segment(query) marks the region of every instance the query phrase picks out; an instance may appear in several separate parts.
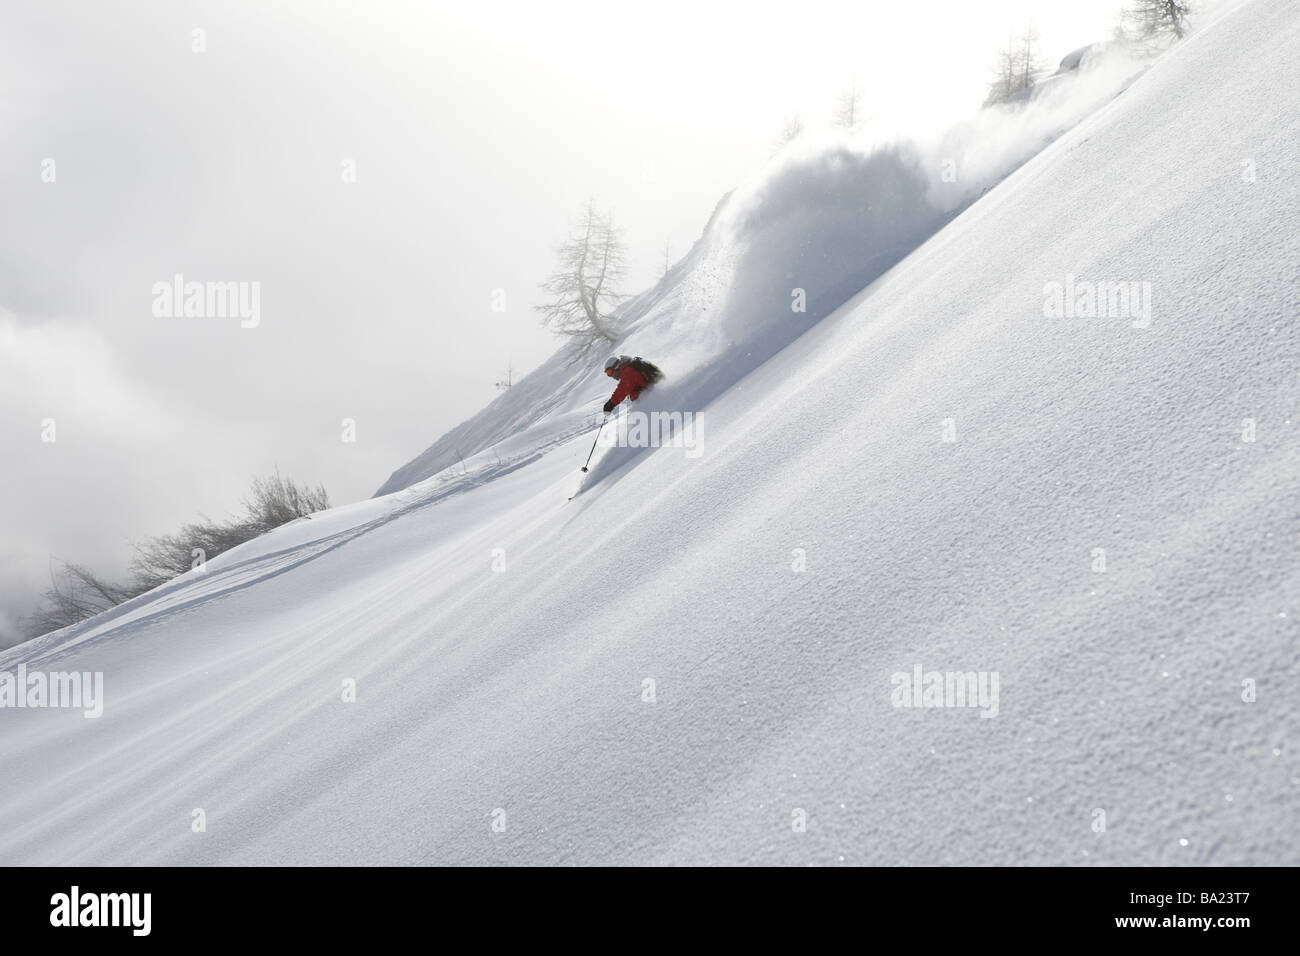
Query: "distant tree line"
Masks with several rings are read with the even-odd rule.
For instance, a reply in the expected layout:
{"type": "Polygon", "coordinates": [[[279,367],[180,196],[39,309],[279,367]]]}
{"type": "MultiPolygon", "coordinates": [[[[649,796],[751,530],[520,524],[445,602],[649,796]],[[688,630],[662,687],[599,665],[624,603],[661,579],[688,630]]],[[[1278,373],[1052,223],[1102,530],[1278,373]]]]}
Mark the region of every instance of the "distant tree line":
{"type": "Polygon", "coordinates": [[[130,577],[124,582],[110,582],[84,565],[60,561],[51,571],[51,583],[36,611],[22,623],[28,639],[77,623],[148,591],[200,565],[218,555],[286,523],[329,508],[328,494],[323,486],[308,487],[281,476],[278,471],[272,476],[255,478],[243,503],[243,514],[224,521],[215,521],[202,515],[199,520],[185,524],[175,533],[147,538],[133,545],[135,554],[129,566],[130,577]]]}
{"type": "MultiPolygon", "coordinates": [[[[1149,52],[1166,43],[1184,38],[1188,31],[1191,6],[1186,0],[1130,0],[1121,8],[1114,36],[1117,41],[1149,52]]],[[[996,54],[984,106],[1008,103],[1021,98],[1034,87],[1038,77],[1046,68],[1040,57],[1039,36],[1030,23],[1018,34],[1012,36],[996,54]]]]}

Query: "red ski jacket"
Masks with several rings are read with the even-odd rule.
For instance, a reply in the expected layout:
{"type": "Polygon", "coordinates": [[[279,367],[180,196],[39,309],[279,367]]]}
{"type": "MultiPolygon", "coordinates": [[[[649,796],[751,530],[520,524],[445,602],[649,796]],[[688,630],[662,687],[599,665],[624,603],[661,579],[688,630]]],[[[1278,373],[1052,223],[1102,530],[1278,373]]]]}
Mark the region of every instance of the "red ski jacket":
{"type": "Polygon", "coordinates": [[[631,400],[635,401],[643,390],[648,387],[648,381],[645,375],[630,365],[625,365],[619,371],[619,383],[609,401],[609,406],[614,407],[630,396],[631,400]]]}

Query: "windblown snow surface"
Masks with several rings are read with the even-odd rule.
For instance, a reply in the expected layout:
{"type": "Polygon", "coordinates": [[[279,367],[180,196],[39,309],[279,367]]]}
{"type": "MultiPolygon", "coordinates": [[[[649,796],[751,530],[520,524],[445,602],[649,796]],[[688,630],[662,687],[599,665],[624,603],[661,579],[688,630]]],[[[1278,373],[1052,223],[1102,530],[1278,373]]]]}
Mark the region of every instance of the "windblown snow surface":
{"type": "Polygon", "coordinates": [[[548,364],[396,474],[375,498],[294,522],[94,620],[0,654],[0,670],[103,672],[104,711],[0,709],[0,864],[544,863],[1159,864],[1300,863],[1298,441],[1300,266],[1300,8],[1254,1],[1223,16],[1146,68],[1100,67],[1011,114],[990,113],[940,138],[812,145],[789,152],[723,200],[693,253],[623,312],[632,330],[617,350],[647,355],[671,376],[643,405],[700,412],[697,457],[680,448],[603,450],[573,501],[608,382],[588,365],[548,364]],[[1050,283],[1150,282],[1149,316],[1048,317],[1050,283]],[[897,677],[916,670],[997,676],[997,708],[899,706],[897,677]]]}

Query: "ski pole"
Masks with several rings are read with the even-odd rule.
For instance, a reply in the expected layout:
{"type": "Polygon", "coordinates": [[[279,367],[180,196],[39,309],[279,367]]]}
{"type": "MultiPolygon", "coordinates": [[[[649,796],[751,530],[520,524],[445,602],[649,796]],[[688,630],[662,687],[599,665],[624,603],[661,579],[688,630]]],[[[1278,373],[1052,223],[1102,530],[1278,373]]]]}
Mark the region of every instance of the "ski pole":
{"type": "Polygon", "coordinates": [[[593,441],[593,445],[585,464],[580,470],[585,473],[588,472],[588,466],[599,438],[600,434],[603,429],[603,425],[608,421],[608,415],[607,415],[598,429],[596,437],[593,441]]]}

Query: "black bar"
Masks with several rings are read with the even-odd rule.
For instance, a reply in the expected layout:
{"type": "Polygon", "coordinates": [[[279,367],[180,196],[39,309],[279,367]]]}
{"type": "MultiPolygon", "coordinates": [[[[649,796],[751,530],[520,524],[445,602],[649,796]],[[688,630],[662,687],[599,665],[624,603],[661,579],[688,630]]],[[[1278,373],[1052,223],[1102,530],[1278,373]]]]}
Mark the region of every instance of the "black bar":
{"type": "Polygon", "coordinates": [[[267,936],[328,945],[402,938],[445,939],[464,933],[487,942],[511,933],[536,935],[535,944],[607,930],[629,935],[605,938],[612,945],[687,939],[766,943],[785,938],[828,943],[837,935],[884,943],[898,932],[924,950],[1002,942],[1124,941],[1178,945],[1202,939],[1218,947],[1294,936],[1294,870],[1281,868],[915,868],[760,871],[740,868],[623,870],[615,874],[582,868],[542,873],[530,869],[340,868],[237,869],[10,868],[4,921],[6,941],[151,944],[255,943],[267,936]],[[84,918],[120,912],[119,926],[52,926],[52,919],[67,922],[74,885],[84,918]],[[103,899],[109,894],[149,894],[148,935],[141,934],[144,897],[103,899]],[[1149,925],[1118,925],[1132,919],[1155,921],[1149,925]],[[1209,929],[1190,923],[1210,919],[1209,929]],[[1243,918],[1246,925],[1223,925],[1243,918]]]}

